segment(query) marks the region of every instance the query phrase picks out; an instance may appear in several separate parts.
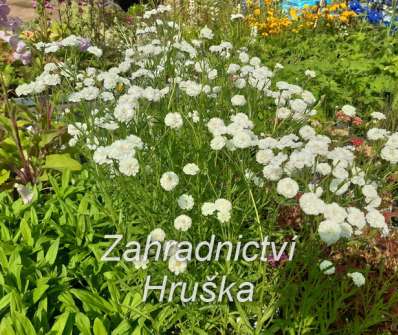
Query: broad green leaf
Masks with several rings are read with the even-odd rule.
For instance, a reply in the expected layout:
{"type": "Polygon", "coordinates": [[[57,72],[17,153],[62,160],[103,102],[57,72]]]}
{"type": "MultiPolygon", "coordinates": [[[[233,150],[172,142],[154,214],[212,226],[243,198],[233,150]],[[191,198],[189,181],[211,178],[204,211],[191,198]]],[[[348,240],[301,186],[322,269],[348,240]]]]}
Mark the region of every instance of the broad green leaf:
{"type": "Polygon", "coordinates": [[[1,185],[7,181],[10,175],[10,171],[6,170],[4,170],[4,169],[0,171],[0,185],[1,185]]]}
{"type": "Polygon", "coordinates": [[[81,170],[81,166],[79,162],[74,159],[70,157],[70,154],[54,154],[46,156],[46,161],[44,167],[44,168],[53,169],[61,171],[68,169],[72,171],[77,171],[81,170]]]}
{"type": "Polygon", "coordinates": [[[108,335],[108,333],[105,327],[102,322],[99,318],[96,318],[94,322],[93,331],[94,335],[108,335]]]}
{"type": "Polygon", "coordinates": [[[0,323],[0,334],[5,335],[17,335],[15,332],[15,331],[12,326],[12,322],[10,318],[11,317],[6,317],[2,319],[0,323]]]}
{"type": "Polygon", "coordinates": [[[46,133],[41,135],[41,139],[38,146],[43,147],[52,142],[54,139],[62,134],[62,131],[58,130],[52,130],[46,133]]]}
{"type": "Polygon", "coordinates": [[[82,335],[91,335],[90,321],[88,317],[85,314],[81,313],[77,313],[75,317],[75,322],[77,327],[82,335]]]}

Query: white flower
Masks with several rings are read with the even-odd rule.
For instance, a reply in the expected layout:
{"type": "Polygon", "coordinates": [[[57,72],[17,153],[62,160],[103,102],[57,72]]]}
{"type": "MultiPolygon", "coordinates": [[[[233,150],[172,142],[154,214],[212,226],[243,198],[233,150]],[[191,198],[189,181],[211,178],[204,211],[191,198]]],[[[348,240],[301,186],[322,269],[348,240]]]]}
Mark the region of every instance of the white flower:
{"type": "Polygon", "coordinates": [[[397,149],[398,147],[398,132],[394,132],[396,133],[391,134],[388,139],[386,143],[384,144],[387,146],[389,146],[397,149]]]}
{"type": "Polygon", "coordinates": [[[310,78],[315,78],[316,76],[316,75],[315,71],[313,71],[308,69],[305,71],[305,75],[310,78]]]}
{"type": "Polygon", "coordinates": [[[329,220],[325,220],[320,223],[318,229],[318,233],[322,241],[329,245],[333,244],[338,241],[341,235],[342,230],[340,225],[334,221],[329,220]]]}
{"type": "Polygon", "coordinates": [[[34,83],[30,83],[28,84],[22,84],[17,87],[15,91],[15,92],[17,95],[18,96],[22,96],[31,94],[34,90],[34,83]]]}
{"type": "Polygon", "coordinates": [[[398,163],[398,148],[396,148],[389,146],[385,146],[381,151],[381,155],[380,153],[381,158],[394,164],[398,163]]]}
{"type": "Polygon", "coordinates": [[[345,222],[341,222],[340,225],[341,230],[340,237],[345,238],[350,238],[352,236],[353,230],[349,223],[345,222]]]}
{"type": "Polygon", "coordinates": [[[232,210],[232,205],[230,201],[226,199],[222,198],[220,198],[216,200],[214,204],[217,211],[222,212],[228,212],[232,210]]]}
{"type": "Polygon", "coordinates": [[[348,209],[347,207],[347,214],[348,212],[347,220],[351,225],[359,229],[362,229],[366,224],[365,216],[363,212],[357,208],[353,207],[349,207],[348,209]]]}
{"type": "Polygon", "coordinates": [[[211,29],[210,29],[206,26],[200,30],[200,32],[199,37],[203,39],[203,38],[205,39],[209,39],[209,40],[213,39],[214,35],[211,29]]]}
{"type": "Polygon", "coordinates": [[[235,74],[239,71],[240,67],[240,65],[236,64],[230,64],[227,70],[227,74],[232,75],[230,74],[235,74]]]}
{"type": "Polygon", "coordinates": [[[235,147],[238,148],[242,149],[250,147],[252,143],[252,139],[249,133],[245,131],[237,131],[234,135],[232,139],[232,142],[235,147]]]}
{"type": "Polygon", "coordinates": [[[335,268],[332,262],[328,260],[323,260],[320,264],[320,269],[323,273],[327,275],[331,275],[335,273],[335,268]]]}
{"type": "Polygon", "coordinates": [[[181,209],[190,210],[193,208],[194,204],[194,200],[192,196],[188,194],[184,194],[180,196],[177,201],[179,206],[181,209]]]}
{"type": "Polygon", "coordinates": [[[316,170],[317,172],[322,175],[325,176],[330,174],[332,170],[330,165],[327,163],[319,163],[318,165],[317,163],[316,170]]]}
{"type": "Polygon", "coordinates": [[[367,134],[367,138],[374,141],[386,138],[387,137],[389,133],[387,130],[379,128],[372,128],[368,130],[367,134]]]}
{"type": "Polygon", "coordinates": [[[183,120],[181,114],[177,113],[168,113],[165,118],[164,121],[166,125],[167,126],[173,129],[177,129],[181,128],[183,124],[183,120]]]}
{"type": "Polygon", "coordinates": [[[201,209],[202,215],[207,216],[211,215],[216,211],[216,207],[214,203],[209,202],[205,202],[202,206],[201,209]]]}
{"type": "Polygon", "coordinates": [[[377,190],[373,185],[369,184],[362,187],[362,194],[367,198],[371,200],[372,199],[378,198],[378,195],[377,190]]]}
{"type": "Polygon", "coordinates": [[[31,187],[30,186],[30,185],[15,184],[14,186],[21,197],[24,204],[26,205],[32,203],[35,193],[31,187]]]}
{"type": "Polygon", "coordinates": [[[245,18],[243,17],[245,16],[239,13],[235,14],[231,14],[230,20],[233,21],[237,20],[245,18]]]}
{"type": "Polygon", "coordinates": [[[276,110],[276,117],[279,119],[286,119],[291,116],[291,110],[289,108],[285,107],[281,107],[276,110]]]}
{"type": "Polygon", "coordinates": [[[171,191],[172,190],[177,186],[179,182],[179,178],[174,172],[170,171],[169,172],[165,172],[161,177],[160,179],[160,183],[163,189],[167,191],[171,191]]]}
{"type": "Polygon", "coordinates": [[[358,272],[355,272],[347,274],[348,277],[351,277],[354,283],[357,287],[360,287],[364,285],[366,280],[365,281],[365,277],[360,273],[358,272]]]}
{"type": "Polygon", "coordinates": [[[149,235],[150,235],[151,241],[156,241],[163,242],[164,240],[166,235],[163,229],[159,228],[155,228],[157,229],[152,230],[149,235]]]}
{"type": "Polygon", "coordinates": [[[93,159],[95,163],[100,165],[105,164],[109,164],[112,162],[108,157],[108,148],[99,146],[101,147],[97,147],[93,155],[93,159]]]}
{"type": "Polygon", "coordinates": [[[209,71],[207,75],[208,75],[208,79],[210,80],[214,80],[217,77],[218,73],[216,69],[213,69],[209,71]]]}
{"type": "Polygon", "coordinates": [[[348,105],[344,105],[341,109],[344,114],[348,116],[353,117],[356,115],[356,108],[354,106],[348,105]]]}
{"type": "Polygon", "coordinates": [[[260,164],[265,165],[271,162],[274,157],[273,151],[270,149],[265,149],[263,150],[259,150],[256,155],[256,161],[260,164]]]}
{"type": "Polygon", "coordinates": [[[292,99],[294,100],[290,100],[290,106],[293,112],[300,114],[302,114],[306,111],[307,107],[307,104],[301,99],[292,99]]]}
{"type": "Polygon", "coordinates": [[[222,135],[226,133],[227,129],[223,120],[219,118],[214,117],[209,120],[207,124],[207,127],[210,133],[214,136],[222,135]]]}
{"type": "Polygon", "coordinates": [[[240,52],[239,55],[239,60],[243,63],[245,64],[249,62],[250,57],[249,56],[246,52],[240,52]]]}
{"type": "Polygon", "coordinates": [[[242,95],[236,95],[231,98],[231,102],[233,106],[244,106],[246,104],[246,100],[244,96],[242,95]]]}
{"type": "Polygon", "coordinates": [[[336,203],[332,203],[330,204],[326,204],[324,208],[324,212],[323,212],[325,219],[335,221],[336,223],[340,223],[344,221],[347,217],[347,213],[345,209],[336,203]]]}
{"type": "Polygon", "coordinates": [[[200,171],[199,167],[196,164],[192,163],[187,163],[183,168],[183,172],[187,175],[197,175],[200,171]]]}
{"type": "Polygon", "coordinates": [[[138,259],[134,259],[132,262],[136,270],[137,269],[146,269],[148,264],[149,260],[144,258],[144,256],[138,256],[138,259]]]}
{"type": "Polygon", "coordinates": [[[277,192],[284,197],[289,199],[295,197],[299,190],[299,186],[296,181],[290,178],[285,178],[280,180],[279,179],[277,186],[277,192]]]}
{"type": "Polygon", "coordinates": [[[229,221],[231,217],[231,216],[230,212],[224,212],[226,211],[221,212],[221,211],[217,213],[217,219],[218,219],[220,223],[225,223],[229,221]]]}
{"type": "Polygon", "coordinates": [[[217,151],[222,149],[226,144],[226,138],[223,136],[216,136],[211,140],[210,145],[211,149],[217,151]]]}
{"type": "Polygon", "coordinates": [[[127,176],[134,176],[138,173],[139,169],[139,164],[137,159],[133,158],[128,158],[121,160],[119,164],[119,171],[123,174],[127,176]]]}
{"type": "Polygon", "coordinates": [[[376,120],[385,120],[386,118],[385,114],[384,114],[380,112],[373,112],[372,114],[371,112],[371,117],[376,120]]]}
{"type": "Polygon", "coordinates": [[[300,198],[299,203],[302,210],[308,215],[318,215],[322,213],[323,213],[325,205],[323,201],[317,197],[318,196],[313,193],[304,193],[300,198]]]}
{"type": "Polygon", "coordinates": [[[101,57],[103,53],[102,50],[97,47],[93,46],[91,46],[87,49],[87,53],[88,52],[94,55],[99,58],[100,57],[101,57]]]}
{"type": "Polygon", "coordinates": [[[169,270],[175,274],[176,275],[178,275],[185,272],[187,268],[187,262],[184,260],[177,260],[176,256],[172,256],[169,260],[168,265],[169,270]]]}
{"type": "Polygon", "coordinates": [[[282,175],[283,171],[283,170],[279,165],[269,164],[263,168],[263,174],[265,178],[271,181],[276,181],[280,179],[282,175]]]}
{"type": "Polygon", "coordinates": [[[192,219],[188,216],[184,214],[179,216],[174,220],[174,226],[176,230],[186,231],[191,227],[192,223],[192,219]]]}
{"type": "Polygon", "coordinates": [[[316,135],[316,133],[314,129],[310,126],[307,125],[300,128],[299,133],[301,137],[305,140],[310,140],[310,139],[315,137],[316,135]]]}
{"type": "Polygon", "coordinates": [[[367,212],[366,219],[370,226],[374,228],[384,228],[386,225],[385,219],[384,215],[379,212],[379,211],[375,209],[371,209],[368,213],[367,212]]]}
{"type": "Polygon", "coordinates": [[[238,79],[234,82],[234,86],[239,89],[243,89],[246,85],[246,80],[244,78],[240,78],[238,79]]]}

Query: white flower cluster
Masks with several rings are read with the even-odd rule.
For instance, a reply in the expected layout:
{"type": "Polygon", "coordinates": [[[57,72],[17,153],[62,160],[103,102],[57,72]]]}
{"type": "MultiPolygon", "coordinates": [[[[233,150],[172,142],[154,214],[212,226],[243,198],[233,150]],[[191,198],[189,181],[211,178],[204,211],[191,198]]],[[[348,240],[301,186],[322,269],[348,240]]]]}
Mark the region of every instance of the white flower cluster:
{"type": "MultiPolygon", "coordinates": [[[[104,71],[90,67],[77,73],[64,74],[75,85],[74,92],[69,97],[69,101],[91,106],[94,101],[100,110],[92,115],[94,125],[112,132],[112,136],[117,138],[119,131],[132,131],[143,115],[154,138],[169,135],[182,138],[188,126],[201,135],[204,123],[212,136],[209,144],[211,149],[217,151],[226,150],[251,157],[255,154],[255,160],[243,163],[255,163],[245,171],[245,177],[259,187],[275,183],[277,193],[287,199],[297,198],[301,209],[307,216],[316,216],[320,238],[329,245],[362,232],[366,225],[387,233],[388,228],[380,209],[381,199],[377,192],[379,186],[367,176],[366,171],[355,158],[356,152],[352,146],[340,146],[330,137],[320,134],[306,122],[308,118],[316,114],[314,95],[300,86],[281,81],[273,82],[277,72],[282,70],[283,66],[278,64],[272,69],[262,64],[260,58],[250,56],[246,48],[235,49],[229,41],[207,47],[210,40],[214,39],[213,33],[207,26],[200,30],[199,39],[183,40],[178,24],[157,19],[154,25],[143,24],[137,28],[137,42],[132,46],[126,44],[122,62],[104,71]],[[258,104],[262,108],[268,100],[271,111],[276,111],[273,134],[256,134],[251,109],[258,104]],[[161,102],[168,95],[183,102],[176,108],[159,108],[160,114],[149,115],[147,106],[161,102]],[[298,123],[302,125],[298,132],[291,131],[298,123]],[[215,97],[229,97],[220,104],[215,97]],[[224,101],[228,105],[228,113],[224,114],[224,101]],[[228,115],[229,121],[224,121],[219,115],[228,115]],[[344,202],[346,194],[352,202],[344,202]],[[202,99],[209,107],[202,108],[202,99]],[[165,126],[152,128],[152,124],[165,126]],[[187,103],[188,109],[180,108],[187,103]],[[192,105],[201,112],[193,111],[192,105]],[[165,38],[164,34],[173,35],[165,38]]],[[[97,143],[109,143],[101,138],[89,149],[94,149],[94,161],[98,164],[111,166],[116,163],[120,173],[129,176],[135,176],[140,168],[135,152],[144,148],[142,140],[133,134],[122,140],[117,140],[106,147],[97,143]]],[[[379,128],[371,128],[366,137],[373,141],[386,141],[380,153],[382,159],[394,164],[398,162],[398,135],[379,128]]],[[[232,203],[225,199],[219,199],[214,202],[205,202],[200,209],[204,216],[216,215],[219,222],[224,223],[231,221],[232,203]]],[[[173,191],[181,181],[174,171],[167,171],[160,176],[160,186],[167,192],[173,191]]],[[[179,196],[177,203],[180,209],[188,211],[193,209],[195,202],[191,190],[179,196]]],[[[174,221],[174,228],[185,232],[192,227],[192,220],[187,214],[180,214],[174,221]]],[[[40,80],[49,86],[60,84],[60,78],[53,77],[55,69],[49,68],[40,80]]],[[[87,125],[76,124],[68,128],[74,142],[84,134],[87,125]]],[[[195,176],[201,171],[195,163],[188,163],[183,168],[184,175],[195,176]]],[[[144,13],[144,20],[170,10],[168,5],[144,13]]],[[[35,88],[21,86],[16,91],[22,94],[33,91],[39,92],[42,84],[32,84],[35,88]]],[[[356,116],[356,108],[346,104],[341,109],[343,113],[351,117],[356,116]]],[[[183,271],[185,265],[174,260],[168,263],[176,272],[183,271]]],[[[304,75],[313,79],[316,73],[308,69],[304,75]]],[[[92,46],[89,51],[98,56],[101,52],[92,46]]],[[[383,115],[373,114],[373,119],[382,120],[383,115]]],[[[74,38],[64,44],[75,45],[74,38]]],[[[56,44],[43,47],[55,48],[56,44]]]]}
{"type": "Polygon", "coordinates": [[[391,163],[396,164],[398,163],[398,132],[396,132],[389,136],[389,137],[382,150],[381,151],[381,158],[391,163]]]}
{"type": "Polygon", "coordinates": [[[114,161],[118,163],[118,167],[121,174],[128,176],[135,176],[139,171],[139,163],[136,157],[136,151],[144,149],[144,144],[140,138],[134,135],[129,135],[126,139],[122,140],[118,140],[114,142],[108,146],[101,146],[97,147],[95,151],[93,156],[93,160],[99,165],[110,164],[114,161]]]}
{"type": "Polygon", "coordinates": [[[229,221],[230,221],[231,217],[232,206],[231,202],[225,199],[221,198],[217,199],[214,203],[212,202],[206,202],[202,205],[201,212],[202,210],[202,215],[207,216],[213,215],[215,212],[220,223],[225,223],[229,221]]]}
{"type": "MultiPolygon", "coordinates": [[[[372,184],[366,183],[364,171],[355,166],[354,154],[349,148],[337,147],[330,149],[331,139],[326,136],[317,134],[313,128],[307,125],[299,129],[299,137],[293,134],[286,135],[278,139],[268,137],[259,139],[252,131],[253,124],[244,113],[240,113],[231,117],[232,123],[227,126],[221,118],[212,118],[207,124],[208,129],[213,136],[209,146],[214,150],[221,150],[225,145],[230,151],[239,148],[243,149],[256,146],[260,149],[256,155],[256,161],[263,166],[263,177],[270,181],[278,181],[277,188],[278,193],[289,199],[295,197],[300,189],[297,182],[289,177],[281,179],[284,174],[291,176],[306,168],[314,171],[322,176],[332,176],[328,190],[338,197],[348,191],[350,185],[363,187],[367,213],[355,207],[344,208],[337,203],[325,203],[321,198],[324,189],[316,185],[311,185],[311,192],[304,193],[301,197],[299,203],[303,211],[308,215],[312,216],[323,215],[325,220],[320,223],[318,230],[321,239],[328,244],[333,244],[341,238],[349,238],[354,232],[358,235],[367,223],[372,227],[382,230],[385,235],[389,232],[384,217],[376,208],[381,205],[381,200],[372,184]],[[231,135],[233,139],[228,139],[225,135],[231,135]],[[291,150],[289,156],[287,149],[291,150]],[[275,154],[276,150],[281,152],[275,154]]],[[[395,142],[393,137],[390,144],[395,142]]]]}
{"type": "Polygon", "coordinates": [[[39,76],[35,78],[35,80],[29,83],[20,85],[16,88],[16,92],[17,96],[22,96],[33,95],[42,93],[49,87],[55,87],[61,83],[61,76],[57,73],[53,73],[58,69],[60,65],[57,65],[53,63],[48,63],[45,67],[43,72],[39,76]]]}
{"type": "Polygon", "coordinates": [[[252,120],[251,122],[245,113],[238,113],[230,117],[231,122],[227,127],[221,118],[211,118],[207,124],[208,129],[213,136],[213,138],[210,143],[210,147],[214,150],[221,150],[225,145],[230,150],[249,148],[257,143],[257,136],[251,131],[254,126],[252,120]]]}

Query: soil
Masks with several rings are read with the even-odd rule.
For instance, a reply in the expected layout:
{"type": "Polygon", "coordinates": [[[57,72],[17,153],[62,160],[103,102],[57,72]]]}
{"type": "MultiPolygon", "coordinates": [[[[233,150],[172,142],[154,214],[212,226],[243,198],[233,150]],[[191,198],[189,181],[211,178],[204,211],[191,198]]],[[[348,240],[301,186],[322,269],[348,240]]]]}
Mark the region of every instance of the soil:
{"type": "Polygon", "coordinates": [[[31,20],[36,17],[35,11],[32,6],[32,1],[30,0],[8,0],[7,2],[9,5],[11,10],[10,15],[11,16],[18,17],[25,22],[31,20]]]}

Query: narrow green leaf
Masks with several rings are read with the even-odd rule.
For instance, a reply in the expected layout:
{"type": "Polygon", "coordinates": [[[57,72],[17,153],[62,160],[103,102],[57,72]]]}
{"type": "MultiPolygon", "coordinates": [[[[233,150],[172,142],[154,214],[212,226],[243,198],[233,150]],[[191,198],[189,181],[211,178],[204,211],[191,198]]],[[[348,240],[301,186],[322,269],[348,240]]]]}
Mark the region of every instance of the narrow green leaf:
{"type": "Polygon", "coordinates": [[[60,239],[58,238],[53,242],[48,250],[47,255],[46,253],[45,260],[51,265],[53,265],[56,259],[59,247],[59,245],[60,239]]]}
{"type": "Polygon", "coordinates": [[[22,235],[23,239],[29,246],[33,246],[33,241],[31,233],[31,230],[28,223],[25,219],[22,219],[20,225],[20,231],[22,235]]]}

